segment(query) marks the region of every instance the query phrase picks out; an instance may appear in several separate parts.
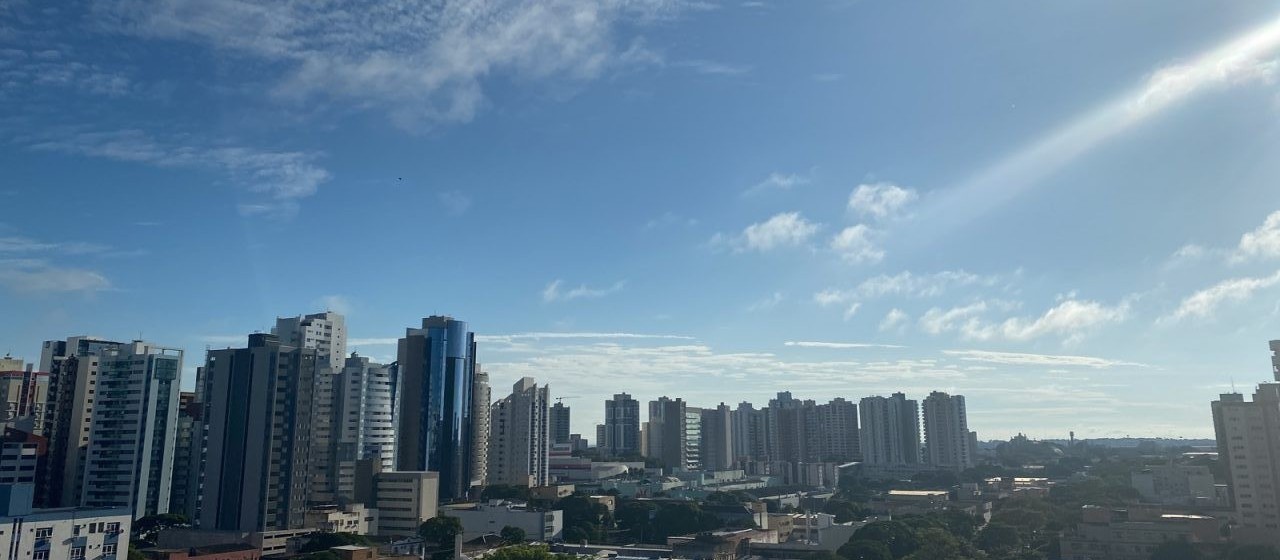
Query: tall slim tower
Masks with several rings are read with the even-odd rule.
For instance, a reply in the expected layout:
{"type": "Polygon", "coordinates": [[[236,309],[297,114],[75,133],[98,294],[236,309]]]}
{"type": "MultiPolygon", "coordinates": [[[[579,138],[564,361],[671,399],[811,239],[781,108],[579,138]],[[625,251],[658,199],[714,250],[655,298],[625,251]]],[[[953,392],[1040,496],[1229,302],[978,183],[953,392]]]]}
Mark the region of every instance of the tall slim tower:
{"type": "Polygon", "coordinates": [[[876,465],[911,465],[920,463],[920,440],[919,411],[917,401],[906,399],[903,393],[895,393],[890,397],[875,396],[863,398],[859,405],[861,422],[860,439],[862,456],[865,462],[876,465]]]}
{"type": "Polygon", "coordinates": [[[569,443],[569,439],[571,430],[570,411],[570,407],[564,405],[563,402],[557,402],[550,408],[550,419],[552,443],[554,444],[569,443]]]}
{"type": "Polygon", "coordinates": [[[605,401],[605,418],[604,429],[597,434],[597,447],[603,449],[608,456],[614,457],[639,455],[641,451],[640,421],[639,402],[626,393],[614,394],[612,399],[605,401]]]}
{"type": "Polygon", "coordinates": [[[169,496],[173,481],[174,454],[178,433],[178,396],[182,379],[182,349],[161,347],[147,342],[135,341],[108,350],[98,356],[98,374],[84,475],[84,487],[80,505],[88,507],[132,507],[134,519],[169,512],[169,496]]]}
{"type": "Polygon", "coordinates": [[[925,458],[928,465],[957,470],[962,470],[974,466],[971,437],[967,424],[967,416],[964,397],[959,395],[951,396],[944,392],[934,391],[923,401],[923,411],[925,442],[925,458]]]}
{"type": "Polygon", "coordinates": [[[63,341],[47,341],[43,344],[40,371],[49,372],[48,409],[44,431],[48,440],[48,458],[46,471],[36,492],[35,507],[67,507],[78,506],[83,493],[83,479],[87,446],[90,433],[94,399],[92,392],[96,387],[101,357],[108,351],[124,344],[89,336],[76,336],[63,341]]]}
{"type": "Polygon", "coordinates": [[[278,318],[272,331],[279,339],[280,345],[316,351],[320,372],[316,379],[310,443],[314,448],[311,454],[310,501],[320,503],[333,502],[336,497],[340,467],[335,456],[339,425],[335,423],[338,412],[337,376],[345,366],[347,343],[345,319],[342,315],[331,311],[300,316],[278,318]]]}
{"type": "Polygon", "coordinates": [[[246,531],[267,531],[303,528],[311,487],[311,475],[314,471],[314,414],[317,407],[316,384],[321,372],[319,351],[282,345],[274,334],[252,334],[246,348],[209,351],[202,381],[202,428],[206,440],[200,468],[196,523],[202,529],[246,531]]]}
{"type": "Polygon", "coordinates": [[[472,448],[472,486],[481,486],[485,484],[488,478],[487,470],[491,407],[492,402],[489,375],[477,362],[473,387],[472,428],[473,439],[472,448]]]}
{"type": "Polygon", "coordinates": [[[648,439],[648,448],[649,456],[659,460],[665,468],[670,470],[687,468],[689,462],[688,423],[687,406],[683,400],[678,398],[673,400],[665,396],[649,402],[648,439]]]}
{"type": "Polygon", "coordinates": [[[397,471],[434,471],[439,473],[439,491],[441,502],[465,497],[473,479],[472,455],[473,437],[473,398],[475,363],[475,340],[466,323],[446,316],[433,316],[424,318],[420,329],[410,328],[399,342],[398,352],[403,392],[398,430],[397,457],[397,471]]]}
{"type": "Polygon", "coordinates": [[[735,462],[733,447],[734,436],[733,431],[732,411],[728,405],[722,402],[715,408],[705,408],[701,410],[701,457],[702,469],[725,470],[732,468],[735,462]]]}
{"type": "Polygon", "coordinates": [[[511,394],[493,404],[491,408],[487,473],[489,484],[502,484],[531,487],[547,485],[549,479],[548,460],[550,447],[549,432],[549,386],[538,387],[533,378],[526,377],[515,383],[511,394]]]}
{"type": "Polygon", "coordinates": [[[328,456],[335,487],[334,492],[339,498],[354,499],[356,462],[365,459],[376,461],[382,470],[393,470],[395,459],[395,433],[397,413],[398,370],[396,364],[378,364],[353,352],[338,375],[334,376],[332,401],[334,417],[332,437],[333,448],[328,456]]]}
{"type": "Polygon", "coordinates": [[[317,350],[323,365],[331,366],[336,371],[342,369],[347,355],[347,338],[344,315],[330,311],[294,317],[278,317],[273,332],[277,335],[282,345],[317,350]]]}

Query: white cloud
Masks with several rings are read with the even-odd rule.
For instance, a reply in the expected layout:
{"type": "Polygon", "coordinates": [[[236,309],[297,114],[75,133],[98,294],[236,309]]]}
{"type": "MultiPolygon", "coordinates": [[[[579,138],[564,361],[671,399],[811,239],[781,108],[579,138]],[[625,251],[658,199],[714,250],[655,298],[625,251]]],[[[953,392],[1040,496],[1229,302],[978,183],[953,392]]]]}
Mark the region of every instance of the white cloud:
{"type": "Polygon", "coordinates": [[[822,341],[786,341],[783,345],[788,346],[810,348],[837,349],[896,349],[905,348],[905,346],[888,344],[870,343],[820,342],[822,341]]]}
{"type": "Polygon", "coordinates": [[[371,346],[394,345],[398,344],[399,338],[395,337],[382,337],[380,338],[352,338],[348,340],[348,346],[352,347],[361,346],[371,346]]]}
{"type": "Polygon", "coordinates": [[[871,239],[875,232],[863,224],[859,224],[845,228],[831,239],[830,245],[831,249],[840,254],[843,259],[852,263],[873,263],[882,260],[886,252],[871,239]]]}
{"type": "Polygon", "coordinates": [[[1280,257],[1280,210],[1270,214],[1259,227],[1252,231],[1243,234],[1232,260],[1240,261],[1250,258],[1271,258],[1280,257]]]}
{"type": "Polygon", "coordinates": [[[772,172],[766,178],[747,189],[743,194],[748,195],[754,194],[768,190],[790,190],[798,186],[809,184],[812,180],[810,176],[799,174],[786,174],[778,172],[772,172]]]}
{"type": "Polygon", "coordinates": [[[1027,365],[1051,367],[1056,366],[1075,366],[1099,369],[1124,366],[1137,367],[1150,367],[1145,364],[1087,356],[1065,355],[1053,355],[988,351],[978,350],[944,350],[943,354],[956,357],[960,360],[1011,365],[1027,365]]]}
{"type": "MultiPolygon", "coordinates": [[[[271,64],[273,73],[282,76],[273,93],[287,99],[347,99],[357,106],[386,109],[395,123],[411,128],[435,122],[464,122],[472,119],[486,102],[486,81],[496,76],[522,81],[548,80],[559,86],[587,81],[638,57],[631,52],[636,45],[619,38],[621,28],[673,16],[691,6],[679,0],[463,0],[448,2],[387,1],[365,6],[300,1],[258,2],[250,0],[162,1],[122,0],[95,3],[91,20],[108,30],[151,38],[184,40],[213,47],[221,52],[271,64]]],[[[695,71],[732,72],[734,67],[690,60],[695,71]]]]}
{"type": "Polygon", "coordinates": [[[768,310],[777,307],[781,302],[785,300],[785,295],[780,292],[775,292],[769,296],[756,301],[747,306],[747,312],[755,312],[768,310]]]}
{"type": "Polygon", "coordinates": [[[162,139],[140,130],[124,130],[105,132],[90,132],[61,129],[52,131],[29,144],[30,149],[68,153],[168,168],[211,170],[221,173],[250,192],[262,195],[264,200],[241,204],[238,209],[242,215],[290,216],[297,211],[297,200],[314,195],[319,185],[329,180],[331,174],[314,163],[318,155],[292,151],[264,151],[246,147],[219,145],[196,142],[189,137],[162,139]]]}
{"type": "Polygon", "coordinates": [[[848,289],[828,288],[814,294],[814,301],[824,306],[854,301],[875,299],[886,296],[899,296],[917,298],[937,297],[956,287],[973,285],[992,286],[999,280],[999,276],[981,276],[962,270],[955,270],[919,275],[906,270],[894,275],[879,275],[866,279],[854,288],[848,289]]]}
{"type": "Polygon", "coordinates": [[[852,302],[846,309],[843,315],[843,319],[847,321],[853,317],[859,310],[861,306],[861,302],[852,302]]]}
{"type": "Polygon", "coordinates": [[[872,184],[861,184],[852,191],[848,201],[848,208],[862,215],[882,219],[896,215],[909,204],[917,199],[917,194],[913,189],[903,188],[893,184],[884,182],[872,184]]]}
{"type": "Polygon", "coordinates": [[[691,336],[666,334],[653,334],[618,332],[528,332],[523,333],[492,335],[476,335],[477,341],[486,342],[505,342],[521,340],[566,339],[642,339],[665,340],[697,340],[691,336]]]}
{"type": "Polygon", "coordinates": [[[998,322],[985,321],[981,317],[991,308],[1009,307],[1004,302],[992,301],[979,301],[963,306],[946,309],[935,307],[928,310],[918,323],[924,332],[935,335],[947,332],[958,332],[963,338],[979,340],[1004,339],[1014,341],[1024,341],[1051,335],[1062,336],[1065,343],[1076,343],[1089,332],[1104,325],[1124,321],[1128,315],[1129,305],[1127,301],[1114,306],[1108,306],[1094,301],[1071,299],[1066,299],[1040,316],[1032,318],[1014,317],[998,322]]]}
{"type": "Polygon", "coordinates": [[[886,315],[879,325],[879,331],[886,331],[895,330],[905,325],[910,320],[910,316],[905,312],[896,308],[892,308],[886,315]]]}
{"type": "Polygon", "coordinates": [[[1093,301],[1068,299],[1047,311],[1041,316],[1032,320],[1020,318],[1010,318],[1001,323],[998,330],[1000,335],[1007,339],[1022,341],[1049,335],[1062,335],[1070,342],[1079,339],[1086,331],[1105,324],[1120,322],[1126,319],[1128,314],[1128,304],[1123,302],[1117,306],[1111,307],[1093,301]]]}
{"type": "Polygon", "coordinates": [[[0,259],[0,285],[16,292],[31,294],[40,293],[76,293],[89,294],[112,289],[110,281],[100,272],[81,268],[57,266],[40,259],[0,259]]]}
{"type": "Polygon", "coordinates": [[[735,252],[752,251],[767,252],[778,248],[799,246],[809,240],[819,229],[822,225],[808,221],[798,212],[778,213],[766,221],[749,225],[738,235],[732,237],[717,233],[710,241],[711,246],[726,245],[733,247],[735,252]]]}
{"type": "Polygon", "coordinates": [[[472,203],[472,199],[462,191],[450,191],[440,192],[436,194],[437,199],[444,208],[452,215],[460,215],[466,212],[470,207],[472,203]]]}
{"type": "Polygon", "coordinates": [[[1178,308],[1169,316],[1162,318],[1160,322],[1174,322],[1189,318],[1210,318],[1219,307],[1227,303],[1238,303],[1249,299],[1256,291],[1273,286],[1280,282],[1280,270],[1268,277],[1249,277],[1228,279],[1196,292],[1182,300],[1178,308]]]}
{"type": "Polygon", "coordinates": [[[583,284],[566,291],[562,290],[563,280],[557,279],[547,284],[542,293],[543,302],[570,301],[577,299],[594,299],[604,297],[620,291],[625,287],[626,280],[621,280],[606,288],[593,288],[583,284]]]}
{"type": "Polygon", "coordinates": [[[325,295],[313,302],[313,306],[344,315],[352,313],[353,307],[349,299],[341,295],[325,295]]]}
{"type": "Polygon", "coordinates": [[[750,66],[730,64],[711,60],[699,59],[692,59],[673,62],[671,66],[690,70],[700,74],[709,75],[734,76],[748,73],[752,70],[750,66]]]}

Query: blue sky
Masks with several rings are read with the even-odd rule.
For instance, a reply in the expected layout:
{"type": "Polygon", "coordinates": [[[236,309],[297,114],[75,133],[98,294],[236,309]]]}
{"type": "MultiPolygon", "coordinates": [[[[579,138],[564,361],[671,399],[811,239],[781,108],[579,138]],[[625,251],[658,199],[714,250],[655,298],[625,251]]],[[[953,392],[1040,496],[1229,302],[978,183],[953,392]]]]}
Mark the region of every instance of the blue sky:
{"type": "Polygon", "coordinates": [[[347,314],[354,348],[382,360],[394,356],[393,339],[426,315],[443,312],[468,321],[483,338],[480,352],[499,395],[520,375],[533,375],[574,407],[574,430],[592,435],[606,394],[628,390],[643,401],[666,393],[699,404],[762,402],[779,389],[807,398],[944,390],[967,395],[971,426],[983,436],[1211,435],[1208,401],[1234,384],[1243,390],[1271,376],[1266,340],[1280,337],[1280,15],[1272,2],[810,2],[657,0],[421,2],[100,1],[50,4],[17,0],[0,5],[0,350],[35,359],[41,340],[86,333],[186,347],[189,376],[208,345],[224,346],[285,316],[331,308],[347,314]]]}

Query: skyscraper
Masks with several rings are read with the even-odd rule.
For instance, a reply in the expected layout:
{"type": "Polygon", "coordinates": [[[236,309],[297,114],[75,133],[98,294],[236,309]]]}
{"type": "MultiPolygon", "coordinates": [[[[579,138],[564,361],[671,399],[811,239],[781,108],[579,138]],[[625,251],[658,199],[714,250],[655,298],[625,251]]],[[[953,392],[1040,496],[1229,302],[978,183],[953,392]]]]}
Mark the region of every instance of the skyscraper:
{"type": "Polygon", "coordinates": [[[962,470],[974,466],[974,452],[971,448],[971,435],[968,429],[964,397],[959,395],[951,396],[944,392],[934,391],[923,401],[923,411],[925,442],[925,460],[928,465],[949,469],[962,470]]]}
{"type": "Polygon", "coordinates": [[[136,518],[168,512],[176,447],[178,411],[183,352],[179,349],[161,347],[141,340],[111,348],[98,355],[99,364],[85,465],[83,492],[80,504],[87,507],[130,506],[136,518]]]}
{"type": "Polygon", "coordinates": [[[662,466],[668,470],[683,469],[688,466],[689,450],[687,437],[688,419],[686,403],[681,399],[671,399],[664,396],[649,403],[649,419],[647,424],[648,456],[661,462],[662,466]]]}
{"type": "Polygon", "coordinates": [[[551,435],[552,443],[568,443],[571,430],[570,423],[570,407],[564,405],[563,402],[557,402],[550,408],[550,415],[551,435]]]}
{"type": "Polygon", "coordinates": [[[614,394],[612,399],[605,401],[605,421],[603,430],[597,434],[597,447],[605,451],[608,456],[614,457],[639,455],[641,451],[640,432],[640,411],[639,402],[626,393],[614,394]]]}
{"type": "Polygon", "coordinates": [[[350,499],[354,497],[356,461],[366,459],[376,460],[383,470],[392,471],[395,460],[395,430],[396,426],[398,377],[397,364],[384,365],[376,363],[353,352],[335,379],[332,398],[335,418],[333,425],[332,475],[335,481],[335,494],[350,499]]]}
{"type": "Polygon", "coordinates": [[[703,408],[701,414],[701,461],[703,469],[724,470],[732,468],[735,462],[733,447],[734,440],[732,412],[729,406],[721,402],[716,408],[703,408]]]}
{"type": "Polygon", "coordinates": [[[549,430],[549,386],[539,388],[533,378],[525,377],[514,384],[512,393],[493,404],[491,408],[487,475],[489,484],[503,484],[529,487],[546,485],[548,481],[548,457],[550,449],[549,430]]]}
{"type": "Polygon", "coordinates": [[[315,468],[313,438],[317,379],[322,374],[318,350],[282,345],[274,334],[252,334],[246,348],[209,351],[202,378],[202,427],[206,439],[201,463],[196,522],[201,529],[248,531],[265,531],[303,528],[311,487],[310,480],[315,468]]]}
{"type": "Polygon", "coordinates": [[[46,472],[39,478],[34,505],[41,508],[78,506],[82,496],[85,453],[90,431],[94,399],[92,391],[97,383],[100,355],[123,344],[89,336],[76,336],[63,341],[46,341],[43,345],[39,371],[49,372],[48,404],[49,410],[46,415],[45,434],[48,439],[48,458],[46,472]]]}
{"type": "Polygon", "coordinates": [[[866,463],[876,465],[912,465],[920,463],[920,438],[919,411],[917,401],[907,399],[903,393],[895,393],[890,397],[875,396],[863,398],[859,404],[861,421],[860,438],[862,456],[866,463]]]}
{"type": "Polygon", "coordinates": [[[837,398],[817,407],[819,437],[823,446],[821,460],[832,460],[842,462],[858,460],[861,456],[859,434],[857,405],[842,398],[837,398]]]}
{"type": "Polygon", "coordinates": [[[1273,539],[1280,528],[1280,341],[1270,341],[1275,383],[1264,383],[1257,386],[1251,403],[1240,393],[1222,394],[1219,400],[1212,402],[1211,407],[1220,460],[1224,463],[1239,525],[1232,530],[1236,538],[1273,539]]]}
{"type": "Polygon", "coordinates": [[[491,406],[492,401],[488,374],[477,362],[473,384],[472,431],[473,436],[472,451],[472,486],[485,485],[487,478],[487,470],[491,406]]]}
{"type": "MultiPolygon", "coordinates": [[[[176,441],[174,451],[174,463],[168,511],[190,518],[194,517],[198,478],[198,470],[203,440],[196,431],[201,415],[201,404],[196,398],[197,392],[180,392],[179,399],[176,441]]],[[[204,376],[198,375],[197,386],[204,376]]]]}
{"type": "Polygon", "coordinates": [[[328,365],[333,368],[335,373],[343,367],[347,352],[347,339],[344,316],[331,311],[300,316],[277,318],[273,333],[277,335],[282,345],[300,348],[316,349],[323,365],[328,365]]]}
{"type": "Polygon", "coordinates": [[[755,409],[751,402],[741,402],[733,412],[732,419],[733,452],[735,460],[741,462],[763,460],[767,459],[766,436],[764,432],[764,411],[755,409]]]}
{"type": "Polygon", "coordinates": [[[473,479],[473,399],[475,363],[475,340],[466,323],[443,315],[424,318],[420,329],[410,328],[399,342],[398,354],[403,388],[398,433],[396,468],[402,471],[434,471],[439,473],[439,494],[442,501],[465,497],[473,479]]]}

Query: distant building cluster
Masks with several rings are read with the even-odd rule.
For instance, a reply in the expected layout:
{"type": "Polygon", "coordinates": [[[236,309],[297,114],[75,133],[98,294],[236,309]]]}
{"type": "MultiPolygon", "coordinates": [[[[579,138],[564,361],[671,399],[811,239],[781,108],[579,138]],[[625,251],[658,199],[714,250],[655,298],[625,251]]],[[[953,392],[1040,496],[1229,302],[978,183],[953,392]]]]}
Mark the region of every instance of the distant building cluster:
{"type": "MultiPolygon", "coordinates": [[[[0,470],[0,488],[18,488],[16,496],[28,496],[35,511],[85,507],[126,531],[130,520],[166,513],[180,513],[192,521],[192,531],[253,533],[265,553],[282,550],[282,542],[305,531],[322,530],[409,537],[444,504],[475,498],[478,486],[503,485],[534,488],[562,482],[600,480],[657,463],[669,477],[712,471],[697,484],[725,484],[756,475],[833,488],[839,466],[857,462],[889,472],[935,469],[961,470],[974,464],[975,435],[968,430],[964,397],[934,391],[920,405],[900,393],[862,398],[859,404],[839,397],[821,404],[782,392],[760,409],[749,403],[701,408],[667,396],[650,401],[642,418],[640,402],[623,392],[604,402],[604,423],[597,426],[593,451],[584,436],[571,432],[571,408],[532,378],[518,379],[508,393],[494,399],[487,374],[477,359],[477,339],[466,323],[446,316],[429,316],[399,339],[395,362],[384,364],[348,351],[345,318],[327,312],[279,319],[270,332],[249,334],[242,346],[209,350],[197,370],[194,392],[181,392],[184,352],[148,342],[77,336],[43,343],[38,364],[8,357],[0,361],[0,394],[5,395],[0,470]],[[588,452],[601,461],[580,458],[588,452]]],[[[523,515],[510,507],[476,507],[454,511],[460,517],[523,515]]]]}

